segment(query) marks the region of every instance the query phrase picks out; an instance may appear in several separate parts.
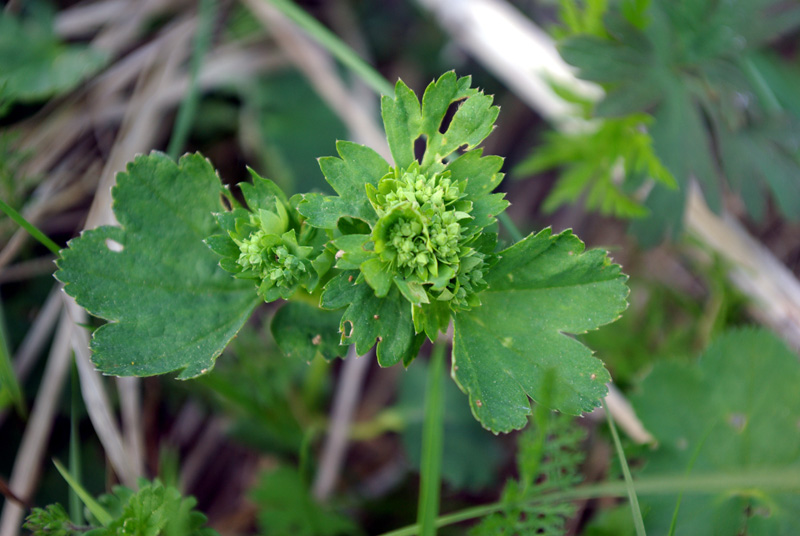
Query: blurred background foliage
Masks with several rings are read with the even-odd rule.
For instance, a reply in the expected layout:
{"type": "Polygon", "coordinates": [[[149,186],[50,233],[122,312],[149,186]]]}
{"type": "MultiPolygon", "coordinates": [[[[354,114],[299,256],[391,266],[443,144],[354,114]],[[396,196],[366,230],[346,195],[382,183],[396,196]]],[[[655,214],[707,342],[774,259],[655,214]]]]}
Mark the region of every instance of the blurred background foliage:
{"type": "MultiPolygon", "coordinates": [[[[788,491],[774,474],[797,475],[800,408],[796,408],[798,318],[781,321],[782,303],[754,299],[747,281],[775,280],[791,302],[800,266],[800,126],[799,3],[787,0],[518,0],[503,7],[547,30],[579,77],[602,86],[602,98],[589,98],[560,81],[548,80],[555,96],[570,106],[583,128],[558,131],[496,76],[487,59],[476,59],[456,42],[431,1],[306,1],[296,4],[335,33],[391,82],[400,77],[416,91],[448,69],[469,75],[503,108],[484,152],[504,156],[510,214],[522,231],[573,228],[590,246],[607,248],[630,276],[631,307],[619,322],[582,337],[602,360],[656,442],[646,447],[634,435],[622,436],[636,478],[650,479],[673,493],[642,501],[646,524],[653,534],[668,533],[677,504],[677,533],[800,534],[796,484],[788,491]],[[774,257],[780,272],[749,273],[724,253],[732,243],[683,232],[694,184],[711,207],[757,243],[744,257],[774,257]],[[738,472],[764,477],[751,487],[717,484],[715,495],[690,478],[696,473],[738,472]],[[651,479],[685,476],[682,485],[651,479]]],[[[187,101],[185,151],[202,151],[230,185],[248,179],[248,165],[291,192],[327,191],[315,158],[334,154],[336,139],[353,139],[354,102],[365,118],[378,118],[377,98],[355,74],[313,45],[266,0],[11,2],[0,13],[0,198],[62,246],[85,227],[103,223],[103,204],[114,174],[137,153],[170,148],[187,101]]],[[[370,368],[362,387],[336,492],[320,503],[311,490],[335,392],[344,379],[342,363],[286,358],[266,328],[277,307],[262,307],[220,359],[213,373],[189,383],[146,377],[134,402],[136,431],[122,418],[125,438],[138,437],[143,474],[192,496],[220,534],[375,534],[415,522],[425,360],[407,370],[370,368]]],[[[27,507],[69,502],[68,487],[48,459],[72,459],[89,494],[100,495],[124,478],[114,469],[84,401],[87,389],[72,366],[68,329],[57,326],[68,314],[52,278],[54,256],[4,216],[0,220],[0,290],[4,320],[0,353],[0,483],[5,491],[0,536],[13,536],[23,520],[11,512],[18,496],[27,507]],[[35,407],[52,408],[36,438],[30,440],[35,407]],[[39,457],[23,460],[34,440],[39,457]]],[[[629,508],[616,493],[557,501],[558,492],[620,478],[607,431],[597,413],[579,421],[540,414],[523,433],[496,437],[479,428],[452,381],[446,393],[443,513],[500,500],[501,508],[470,528],[474,534],[635,534],[629,508]]],[[[129,412],[125,388],[106,381],[107,404],[113,412],[129,412]]],[[[131,516],[154,531],[192,532],[197,520],[179,530],[131,516]]],[[[461,535],[468,529],[457,525],[440,532],[461,535]]]]}

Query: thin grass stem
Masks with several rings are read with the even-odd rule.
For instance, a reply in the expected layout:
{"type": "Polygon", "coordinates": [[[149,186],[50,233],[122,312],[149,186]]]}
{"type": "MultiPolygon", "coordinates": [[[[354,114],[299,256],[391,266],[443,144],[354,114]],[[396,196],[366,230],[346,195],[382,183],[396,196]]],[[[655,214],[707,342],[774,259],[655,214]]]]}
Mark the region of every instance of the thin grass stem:
{"type": "Polygon", "coordinates": [[[621,466],[630,503],[637,536],[646,536],[646,533],[636,491],[630,471],[613,418],[613,417],[603,401],[603,408],[607,418],[621,466]]]}
{"type": "Polygon", "coordinates": [[[22,215],[0,198],[0,209],[12,219],[16,223],[42,244],[52,251],[54,254],[58,255],[61,249],[57,244],[36,227],[25,219],[22,215]]]}
{"type": "Polygon", "coordinates": [[[198,80],[203,61],[210,44],[213,31],[213,24],[217,9],[216,0],[200,0],[199,19],[197,30],[195,36],[190,64],[190,77],[188,90],[179,107],[175,124],[168,148],[167,153],[173,160],[177,160],[180,152],[185,146],[196,112],[199,99],[199,85],[198,80]]]}

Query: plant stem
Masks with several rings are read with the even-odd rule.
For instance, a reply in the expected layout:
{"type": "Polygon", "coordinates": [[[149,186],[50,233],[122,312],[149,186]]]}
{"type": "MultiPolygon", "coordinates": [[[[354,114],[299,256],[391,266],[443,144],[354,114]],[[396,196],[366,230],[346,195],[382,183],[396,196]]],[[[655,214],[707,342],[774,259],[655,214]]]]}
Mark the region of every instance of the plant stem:
{"type": "Polygon", "coordinates": [[[338,60],[351,69],[379,94],[384,95],[394,95],[394,89],[390,83],[371,66],[362,59],[346,44],[318,21],[289,0],[268,0],[271,4],[307,32],[338,60]]]}
{"type": "MultiPolygon", "coordinates": [[[[800,471],[784,469],[780,471],[766,472],[752,471],[735,474],[727,473],[714,473],[691,476],[684,475],[638,479],[634,485],[638,493],[650,495],[666,495],[682,493],[704,494],[717,493],[739,489],[751,490],[757,488],[779,492],[795,492],[800,478],[800,471]]],[[[599,484],[577,487],[554,493],[542,495],[528,501],[512,502],[498,502],[469,508],[441,516],[435,521],[438,528],[482,517],[507,508],[523,507],[537,504],[608,497],[624,497],[628,492],[628,485],[623,482],[608,482],[599,484]]],[[[419,525],[411,525],[382,534],[379,536],[413,536],[421,533],[419,525]]]]}
{"type": "MultiPolygon", "coordinates": [[[[81,473],[80,446],[80,441],[78,427],[79,413],[81,396],[76,363],[73,362],[71,368],[70,399],[71,397],[70,414],[69,462],[69,472],[79,483],[82,479],[81,473]]],[[[74,489],[70,488],[68,497],[69,501],[69,511],[71,522],[78,526],[83,525],[84,521],[80,498],[74,489]]]]}
{"type": "Polygon", "coordinates": [[[190,62],[190,78],[188,90],[179,107],[175,124],[167,151],[167,153],[173,160],[177,160],[179,153],[185,146],[195,115],[199,98],[199,91],[198,78],[203,59],[209,47],[211,39],[216,10],[216,0],[200,0],[199,19],[194,41],[192,55],[190,62]]]}
{"type": "Polygon", "coordinates": [[[32,236],[49,249],[55,254],[58,255],[61,248],[41,231],[32,224],[27,221],[22,215],[0,198],[0,209],[4,212],[15,222],[27,231],[32,236]]]}
{"type": "Polygon", "coordinates": [[[423,426],[421,472],[418,514],[418,521],[421,536],[432,536],[436,534],[436,523],[439,510],[441,479],[441,465],[443,453],[444,383],[444,356],[446,345],[445,341],[439,340],[434,345],[431,355],[425,399],[425,412],[423,426]]]}
{"type": "Polygon", "coordinates": [[[612,415],[603,401],[603,408],[607,418],[623,473],[630,503],[637,536],[646,536],[643,520],[640,509],[636,492],[627,462],[612,415]]]}

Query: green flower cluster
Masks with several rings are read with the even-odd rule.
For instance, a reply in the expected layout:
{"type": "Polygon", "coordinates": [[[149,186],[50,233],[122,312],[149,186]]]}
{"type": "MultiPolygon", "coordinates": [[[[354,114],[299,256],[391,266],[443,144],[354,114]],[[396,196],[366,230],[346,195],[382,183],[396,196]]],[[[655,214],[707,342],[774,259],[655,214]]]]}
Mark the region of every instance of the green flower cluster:
{"type": "Polygon", "coordinates": [[[452,181],[449,172],[435,173],[428,177],[420,173],[418,164],[414,163],[407,170],[393,170],[378,182],[377,187],[367,184],[367,196],[379,217],[371,236],[374,243],[374,251],[385,265],[386,271],[394,274],[407,283],[412,282],[424,285],[430,299],[450,302],[455,311],[472,306],[470,296],[485,286],[482,272],[484,256],[470,247],[472,237],[465,231],[464,224],[471,219],[472,202],[466,199],[466,181],[452,181]]]}
{"type": "Polygon", "coordinates": [[[254,185],[244,184],[240,186],[253,210],[248,210],[239,207],[216,215],[218,222],[226,234],[213,236],[207,240],[209,246],[223,257],[219,265],[239,278],[254,280],[258,286],[258,293],[267,303],[279,298],[288,299],[301,286],[309,290],[316,284],[318,277],[311,260],[316,247],[308,243],[309,235],[298,241],[298,233],[300,217],[284,197],[274,189],[272,183],[258,176],[254,176],[254,185]]]}
{"type": "Polygon", "coordinates": [[[234,242],[239,248],[240,252],[237,262],[242,268],[245,274],[255,276],[269,286],[286,289],[293,289],[309,272],[303,261],[303,256],[309,254],[312,248],[298,246],[294,230],[286,231],[284,222],[276,229],[274,225],[275,215],[263,210],[258,215],[249,213],[249,224],[239,225],[238,232],[230,234],[234,242]]]}

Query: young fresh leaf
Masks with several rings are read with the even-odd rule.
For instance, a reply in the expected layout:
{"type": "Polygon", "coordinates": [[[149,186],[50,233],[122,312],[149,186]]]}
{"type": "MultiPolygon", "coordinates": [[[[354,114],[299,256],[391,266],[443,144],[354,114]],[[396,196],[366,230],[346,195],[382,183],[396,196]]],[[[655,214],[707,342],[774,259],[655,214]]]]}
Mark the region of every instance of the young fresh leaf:
{"type": "Polygon", "coordinates": [[[341,317],[340,328],[342,344],[355,344],[358,355],[364,355],[377,343],[376,351],[378,362],[381,366],[388,367],[400,362],[409,363],[416,357],[423,340],[415,335],[410,306],[400,295],[396,287],[385,298],[378,298],[370,287],[364,281],[358,282],[354,272],[344,272],[337,276],[326,286],[321,299],[321,307],[329,309],[339,309],[347,307],[341,317]]]}
{"type": "Polygon", "coordinates": [[[423,136],[426,142],[421,162],[421,172],[426,172],[434,165],[438,164],[457,149],[463,147],[470,150],[482,142],[492,131],[500,108],[492,105],[492,98],[479,93],[477,89],[471,88],[471,76],[459,78],[450,70],[428,86],[423,96],[421,105],[414,92],[401,81],[396,82],[395,97],[382,96],[382,114],[389,144],[397,168],[406,168],[415,162],[414,142],[423,136]],[[446,129],[442,129],[442,123],[450,106],[454,103],[463,100],[446,129]]]}
{"type": "MultiPolygon", "coordinates": [[[[658,449],[643,452],[649,460],[641,475],[652,477],[681,473],[700,476],[706,473],[725,473],[771,471],[800,467],[800,399],[797,395],[797,387],[800,383],[800,367],[797,356],[772,334],[761,330],[745,329],[727,333],[714,341],[695,364],[688,365],[666,362],[658,363],[642,384],[640,394],[632,398],[637,414],[658,442],[658,449]]],[[[684,497],[677,512],[677,534],[696,535],[717,534],[721,535],[756,534],[791,535],[800,533],[800,522],[796,514],[800,509],[800,495],[776,492],[752,486],[712,494],[684,497]]],[[[642,502],[648,533],[667,534],[677,502],[675,495],[647,496],[642,502]]]]}
{"type": "Polygon", "coordinates": [[[247,319],[259,300],[253,291],[251,283],[234,279],[219,267],[217,255],[206,246],[203,239],[219,231],[212,213],[221,211],[220,182],[211,164],[199,155],[185,155],[177,164],[161,153],[154,152],[147,156],[138,156],[118,178],[112,193],[115,213],[121,227],[105,226],[85,232],[78,238],[71,240],[58,263],[57,279],[65,284],[65,291],[92,314],[110,321],[95,332],[92,340],[93,360],[98,369],[107,374],[145,376],[181,370],[180,379],[192,378],[210,370],[218,356],[247,319]]]}
{"type": "Polygon", "coordinates": [[[547,407],[572,415],[593,410],[605,394],[610,375],[591,351],[568,334],[579,334],[616,320],[627,306],[625,277],[600,249],[583,252],[584,244],[568,230],[552,237],[548,228],[499,253],[500,259],[487,276],[489,288],[480,294],[481,306],[454,315],[455,325],[453,360],[453,378],[468,396],[473,413],[484,427],[496,433],[524,427],[531,410],[529,398],[542,403],[544,390],[548,388],[547,407]]]}
{"type": "Polygon", "coordinates": [[[459,78],[451,71],[428,85],[421,100],[401,81],[397,83],[395,97],[382,97],[382,115],[395,166],[391,167],[373,151],[353,143],[340,142],[337,147],[341,157],[320,159],[323,174],[340,197],[307,195],[297,208],[311,225],[323,227],[335,234],[336,269],[358,271],[348,275],[349,285],[340,276],[327,283],[321,305],[333,309],[348,306],[342,321],[343,336],[356,344],[360,354],[378,342],[378,361],[385,366],[401,361],[409,364],[425,335],[432,339],[448,326],[450,311],[466,310],[479,304],[478,293],[486,286],[485,275],[493,262],[495,241],[486,239],[482,233],[508,205],[501,194],[490,194],[501,180],[501,157],[484,157],[476,147],[492,130],[498,111],[491,98],[470,87],[470,77],[459,78]],[[420,161],[415,160],[414,147],[418,139],[425,139],[426,147],[420,161]],[[448,125],[443,123],[449,108],[459,104],[448,125]],[[447,164],[444,160],[460,148],[467,151],[447,164]]]}
{"type": "Polygon", "coordinates": [[[100,51],[77,45],[66,45],[59,41],[52,28],[52,16],[41,8],[36,8],[31,16],[24,18],[13,17],[7,9],[0,13],[0,100],[30,102],[48,98],[54,95],[68,91],[89,75],[95,72],[105,64],[108,55],[100,51]]]}
{"type": "Polygon", "coordinates": [[[60,504],[53,504],[43,508],[33,508],[31,512],[26,518],[23,528],[30,531],[35,536],[70,536],[78,534],[82,534],[86,531],[84,527],[77,527],[72,524],[68,514],[60,504]]]}
{"type": "Polygon", "coordinates": [[[366,195],[365,185],[370,184],[375,186],[391,169],[388,163],[372,149],[352,142],[340,141],[337,145],[337,151],[341,158],[327,157],[319,159],[320,167],[327,181],[339,195],[338,197],[315,194],[306,194],[298,209],[308,220],[311,225],[322,228],[333,229],[341,217],[357,218],[371,224],[375,224],[376,216],[366,195]]]}
{"type": "Polygon", "coordinates": [[[238,278],[254,280],[258,295],[268,303],[279,298],[288,299],[301,287],[310,292],[314,291],[321,275],[315,256],[325,255],[323,244],[325,237],[316,229],[305,224],[295,207],[298,198],[288,199],[282,190],[273,182],[260,176],[251,169],[252,183],[241,183],[239,187],[248,205],[248,209],[238,207],[215,215],[223,233],[208,237],[206,242],[211,249],[222,257],[219,262],[220,266],[238,278]]]}
{"type": "Polygon", "coordinates": [[[627,190],[635,188],[645,178],[651,178],[667,186],[676,187],[675,180],[655,155],[651,138],[644,127],[651,123],[651,118],[643,114],[634,114],[625,117],[604,119],[595,131],[572,133],[552,133],[546,140],[545,144],[515,170],[519,174],[533,174],[558,166],[563,168],[559,180],[544,202],[543,209],[549,213],[567,203],[574,203],[587,191],[586,207],[604,214],[624,218],[645,217],[649,212],[627,190]]]}
{"type": "Polygon", "coordinates": [[[328,511],[315,502],[298,472],[288,467],[281,467],[263,474],[258,485],[252,492],[252,498],[259,507],[258,520],[259,526],[264,535],[321,536],[354,535],[361,533],[357,526],[344,516],[328,511]]]}

